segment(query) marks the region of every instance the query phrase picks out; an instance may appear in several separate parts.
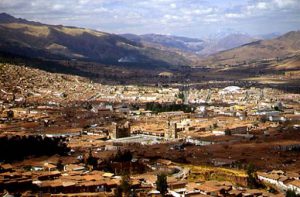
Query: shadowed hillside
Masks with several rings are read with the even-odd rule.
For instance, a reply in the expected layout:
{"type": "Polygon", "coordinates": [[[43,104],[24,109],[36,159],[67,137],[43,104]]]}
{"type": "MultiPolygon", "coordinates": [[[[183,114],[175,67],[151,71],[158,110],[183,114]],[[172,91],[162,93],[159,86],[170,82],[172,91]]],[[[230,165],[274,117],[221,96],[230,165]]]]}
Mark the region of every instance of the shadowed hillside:
{"type": "Polygon", "coordinates": [[[28,57],[52,59],[73,59],[85,61],[93,61],[104,64],[122,65],[131,64],[140,64],[141,68],[145,65],[152,67],[159,67],[184,65],[188,65],[189,61],[185,58],[174,52],[164,51],[150,47],[146,47],[137,42],[131,41],[117,35],[82,28],[47,25],[22,19],[18,19],[6,14],[0,14],[0,51],[28,57]]]}

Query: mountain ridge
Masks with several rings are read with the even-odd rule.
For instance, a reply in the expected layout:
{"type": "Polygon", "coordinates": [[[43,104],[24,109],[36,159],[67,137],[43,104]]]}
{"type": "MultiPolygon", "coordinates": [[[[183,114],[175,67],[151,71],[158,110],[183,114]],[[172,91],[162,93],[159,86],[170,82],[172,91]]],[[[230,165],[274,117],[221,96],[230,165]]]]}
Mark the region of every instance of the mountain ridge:
{"type": "Polygon", "coordinates": [[[135,62],[121,62],[123,64],[135,63],[146,64],[156,66],[172,66],[187,65],[191,62],[178,54],[173,52],[160,50],[156,48],[144,46],[137,42],[131,41],[118,35],[89,29],[58,25],[49,25],[37,22],[28,21],[24,19],[18,19],[7,14],[2,13],[0,16],[0,50],[4,52],[15,53],[18,55],[25,55],[31,57],[67,59],[76,59],[88,61],[94,61],[106,64],[120,64],[119,59],[129,57],[134,57],[135,62]]]}
{"type": "Polygon", "coordinates": [[[266,59],[283,58],[287,56],[296,55],[300,53],[300,30],[296,31],[291,31],[276,38],[271,39],[267,40],[260,40],[242,45],[242,46],[224,51],[218,53],[210,56],[203,60],[202,61],[201,65],[216,64],[238,64],[241,62],[250,62],[252,61],[266,59]]]}
{"type": "Polygon", "coordinates": [[[233,34],[224,35],[224,36],[217,39],[206,39],[192,38],[180,36],[167,35],[157,34],[145,34],[141,35],[131,34],[119,34],[122,36],[130,40],[142,43],[149,46],[164,47],[175,50],[179,50],[183,52],[192,53],[197,54],[201,56],[207,56],[225,50],[231,49],[257,40],[256,38],[246,34],[237,33],[233,34]]]}

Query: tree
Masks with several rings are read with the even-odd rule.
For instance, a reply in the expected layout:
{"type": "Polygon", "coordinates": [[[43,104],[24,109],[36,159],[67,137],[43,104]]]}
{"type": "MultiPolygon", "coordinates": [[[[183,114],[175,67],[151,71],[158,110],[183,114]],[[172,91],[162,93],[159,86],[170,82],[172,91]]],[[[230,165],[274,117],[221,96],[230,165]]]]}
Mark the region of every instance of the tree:
{"type": "Polygon", "coordinates": [[[214,129],[218,128],[218,124],[217,123],[213,123],[213,129],[214,129]]]}
{"type": "Polygon", "coordinates": [[[86,164],[89,165],[93,166],[94,169],[97,168],[98,162],[97,158],[92,155],[92,150],[90,150],[89,155],[87,159],[86,164]]]}
{"type": "Polygon", "coordinates": [[[260,117],[260,122],[264,123],[268,121],[268,117],[264,115],[260,117]]]}
{"type": "Polygon", "coordinates": [[[56,165],[58,170],[60,171],[64,171],[64,165],[61,159],[59,159],[56,165]]]}
{"type": "Polygon", "coordinates": [[[300,195],[297,195],[295,191],[296,190],[289,190],[291,189],[287,190],[286,195],[286,197],[299,197],[300,195]]]}
{"type": "Polygon", "coordinates": [[[131,191],[131,183],[130,176],[127,174],[123,174],[122,177],[120,185],[116,188],[115,195],[113,196],[120,197],[125,196],[129,196],[129,195],[131,191]],[[123,194],[125,195],[122,195],[123,194]]]}
{"type": "Polygon", "coordinates": [[[166,175],[162,173],[163,174],[159,174],[157,175],[156,186],[157,189],[164,197],[167,192],[168,185],[167,184],[167,177],[166,175]]]}
{"type": "Polygon", "coordinates": [[[247,169],[246,170],[248,175],[250,175],[254,173],[255,171],[255,166],[251,163],[247,165],[247,169]]]}
{"type": "Polygon", "coordinates": [[[181,92],[178,94],[178,98],[184,100],[185,97],[183,92],[181,92]]]}
{"type": "Polygon", "coordinates": [[[116,154],[114,158],[113,157],[113,161],[118,162],[128,162],[132,160],[133,156],[130,150],[124,150],[123,152],[119,149],[116,154]]]}
{"type": "Polygon", "coordinates": [[[126,174],[127,175],[123,175],[122,178],[120,188],[121,186],[122,193],[124,193],[127,197],[130,192],[131,186],[130,176],[126,174]]]}
{"type": "Polygon", "coordinates": [[[10,110],[8,111],[7,112],[7,118],[9,119],[13,119],[14,117],[14,111],[10,110]]]}
{"type": "Polygon", "coordinates": [[[228,136],[232,134],[231,130],[228,128],[226,128],[225,131],[225,135],[229,135],[228,136]]]}
{"type": "Polygon", "coordinates": [[[276,111],[280,111],[279,107],[278,106],[274,106],[274,110],[276,111]]]}
{"type": "Polygon", "coordinates": [[[248,184],[250,188],[256,188],[260,185],[259,184],[256,179],[255,174],[255,166],[251,163],[249,164],[248,165],[246,170],[248,177],[248,184]]]}

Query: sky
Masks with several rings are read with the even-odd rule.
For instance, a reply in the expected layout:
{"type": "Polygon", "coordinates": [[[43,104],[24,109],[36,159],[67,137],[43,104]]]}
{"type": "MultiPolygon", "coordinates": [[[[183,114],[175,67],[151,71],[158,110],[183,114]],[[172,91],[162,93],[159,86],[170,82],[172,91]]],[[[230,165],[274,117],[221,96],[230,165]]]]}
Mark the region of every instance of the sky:
{"type": "Polygon", "coordinates": [[[183,36],[199,38],[207,37],[220,33],[236,31],[253,35],[266,34],[275,32],[282,33],[300,29],[300,0],[0,0],[0,12],[5,12],[14,16],[50,24],[75,26],[89,28],[112,33],[125,33],[144,34],[151,33],[183,36]]]}

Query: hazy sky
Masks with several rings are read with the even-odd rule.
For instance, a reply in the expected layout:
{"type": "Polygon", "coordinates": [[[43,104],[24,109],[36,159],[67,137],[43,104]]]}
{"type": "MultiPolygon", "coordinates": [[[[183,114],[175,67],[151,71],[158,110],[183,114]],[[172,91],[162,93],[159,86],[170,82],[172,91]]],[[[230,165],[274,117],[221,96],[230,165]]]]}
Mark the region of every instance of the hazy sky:
{"type": "Polygon", "coordinates": [[[222,31],[225,29],[232,29],[251,34],[264,34],[274,32],[284,32],[300,29],[300,0],[194,0],[0,0],[0,12],[4,12],[19,17],[51,24],[59,24],[85,27],[115,33],[134,33],[138,34],[153,33],[179,35],[193,37],[202,37],[222,31]]]}

